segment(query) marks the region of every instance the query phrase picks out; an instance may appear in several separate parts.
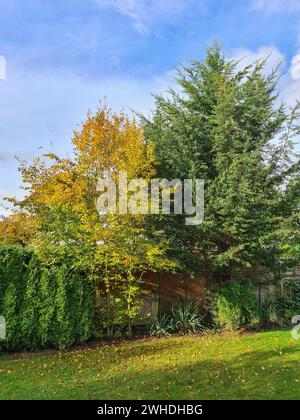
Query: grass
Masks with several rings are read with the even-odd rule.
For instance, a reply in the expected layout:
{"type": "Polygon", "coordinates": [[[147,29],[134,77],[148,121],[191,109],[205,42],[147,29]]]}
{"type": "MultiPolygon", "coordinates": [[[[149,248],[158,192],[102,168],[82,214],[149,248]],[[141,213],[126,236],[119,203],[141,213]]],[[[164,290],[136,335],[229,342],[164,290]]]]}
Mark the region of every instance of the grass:
{"type": "Polygon", "coordinates": [[[112,345],[101,345],[59,352],[2,356],[0,362],[0,399],[7,399],[300,399],[300,342],[292,339],[289,330],[274,330],[252,334],[244,334],[232,333],[221,335],[193,336],[143,340],[112,345]]]}

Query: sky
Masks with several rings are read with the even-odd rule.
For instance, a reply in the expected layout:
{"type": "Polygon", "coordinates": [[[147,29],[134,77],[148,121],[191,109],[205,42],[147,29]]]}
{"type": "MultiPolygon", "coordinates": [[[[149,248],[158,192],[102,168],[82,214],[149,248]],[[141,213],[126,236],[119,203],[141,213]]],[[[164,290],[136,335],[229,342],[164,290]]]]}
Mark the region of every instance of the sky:
{"type": "MultiPolygon", "coordinates": [[[[282,97],[291,107],[300,96],[300,0],[35,0],[0,0],[0,204],[4,196],[22,196],[21,183],[16,157],[30,161],[36,156],[49,151],[70,156],[72,133],[85,118],[88,109],[95,111],[99,103],[104,100],[116,111],[133,109],[147,114],[153,105],[153,93],[161,92],[174,83],[174,69],[193,60],[204,59],[206,47],[215,40],[221,43],[227,56],[242,59],[245,64],[271,54],[267,70],[271,70],[277,63],[282,61],[280,88],[282,97]]],[[[0,214],[7,214],[7,210],[0,208],[0,214]]]]}

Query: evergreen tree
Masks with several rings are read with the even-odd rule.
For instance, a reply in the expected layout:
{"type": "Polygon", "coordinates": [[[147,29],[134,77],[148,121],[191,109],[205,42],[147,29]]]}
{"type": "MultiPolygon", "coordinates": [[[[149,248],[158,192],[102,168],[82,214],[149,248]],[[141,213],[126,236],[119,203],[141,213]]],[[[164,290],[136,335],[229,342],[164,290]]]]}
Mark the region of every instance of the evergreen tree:
{"type": "Polygon", "coordinates": [[[279,277],[293,259],[287,251],[299,241],[299,160],[293,149],[300,131],[296,121],[299,116],[299,103],[292,110],[280,103],[277,90],[278,74],[277,68],[269,75],[264,75],[266,60],[254,63],[240,70],[237,62],[226,60],[219,46],[214,44],[208,51],[204,63],[196,61],[179,71],[177,81],[182,93],[170,90],[167,97],[157,96],[155,109],[150,120],[143,119],[145,133],[148,143],[153,143],[158,163],[158,176],[169,178],[203,178],[205,182],[205,222],[198,226],[185,226],[183,216],[159,216],[154,221],[162,226],[167,236],[172,238],[175,252],[185,263],[187,270],[202,271],[208,279],[215,281],[226,281],[234,277],[235,273],[242,269],[263,269],[279,277]]]}

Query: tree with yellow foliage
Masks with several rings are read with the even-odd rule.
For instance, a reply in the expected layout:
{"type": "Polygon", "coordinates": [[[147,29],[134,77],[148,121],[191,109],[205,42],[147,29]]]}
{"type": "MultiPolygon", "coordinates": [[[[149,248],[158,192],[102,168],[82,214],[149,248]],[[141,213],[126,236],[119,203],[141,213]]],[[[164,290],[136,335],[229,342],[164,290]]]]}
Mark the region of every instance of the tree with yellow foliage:
{"type": "MultiPolygon", "coordinates": [[[[145,143],[143,132],[134,119],[130,119],[125,113],[116,114],[104,105],[93,115],[90,111],[80,130],[74,132],[73,143],[73,159],[61,158],[54,154],[47,154],[28,165],[25,161],[21,164],[20,169],[27,194],[22,201],[12,200],[16,210],[11,220],[10,231],[21,237],[16,238],[34,249],[47,264],[54,264],[59,260],[70,259],[72,264],[83,267],[90,277],[104,283],[107,295],[112,297],[114,292],[122,296],[129,327],[129,335],[132,331],[132,319],[136,316],[141,292],[141,274],[145,271],[174,267],[174,263],[166,257],[167,243],[163,237],[153,230],[153,225],[147,222],[147,215],[99,215],[96,208],[98,180],[108,176],[117,181],[119,171],[126,170],[128,181],[134,178],[150,179],[155,173],[155,165],[152,148],[145,143]],[[16,229],[21,217],[26,217],[23,232],[16,229]]],[[[6,233],[6,239],[12,238],[12,233],[6,233]]],[[[0,235],[5,230],[2,225],[0,235]]]]}
{"type": "Polygon", "coordinates": [[[24,246],[29,243],[30,240],[36,227],[35,219],[25,212],[20,211],[12,214],[6,217],[2,217],[0,221],[0,238],[4,243],[11,244],[18,244],[24,246]]]}

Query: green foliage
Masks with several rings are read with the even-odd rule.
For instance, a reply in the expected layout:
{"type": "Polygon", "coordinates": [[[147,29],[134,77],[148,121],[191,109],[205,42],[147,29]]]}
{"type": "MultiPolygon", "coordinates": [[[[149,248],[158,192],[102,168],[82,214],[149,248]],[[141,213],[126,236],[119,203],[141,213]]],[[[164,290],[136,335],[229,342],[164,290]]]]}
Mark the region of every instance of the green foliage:
{"type": "Polygon", "coordinates": [[[274,322],[281,326],[290,325],[293,317],[300,314],[300,286],[297,282],[290,280],[285,280],[281,282],[280,287],[276,288],[272,290],[267,293],[266,300],[263,307],[264,321],[266,323],[270,321],[274,322]]]}
{"type": "MultiPolygon", "coordinates": [[[[131,336],[133,320],[137,318],[142,297],[141,273],[160,271],[201,272],[209,282],[226,284],[217,291],[217,318],[220,324],[230,328],[253,324],[258,318],[258,304],[253,287],[249,282],[229,283],[240,269],[258,267],[280,279],[287,268],[299,262],[299,193],[300,189],[299,158],[294,152],[294,141],[299,135],[299,102],[292,111],[278,103],[276,70],[266,77],[264,60],[241,69],[237,63],[225,59],[219,46],[215,45],[208,49],[205,62],[194,62],[180,71],[177,80],[182,92],[170,91],[168,97],[156,96],[156,107],[150,120],[143,119],[143,130],[123,114],[115,116],[105,107],[94,116],[88,115],[87,121],[73,139],[75,157],[73,161],[47,155],[54,163],[49,166],[37,159],[33,165],[22,164],[20,169],[29,194],[23,202],[12,200],[21,211],[19,218],[5,221],[3,237],[15,240],[15,232],[19,230],[19,242],[30,244],[35,250],[35,255],[19,247],[0,247],[0,312],[7,320],[7,339],[4,345],[9,349],[38,349],[50,346],[60,348],[86,340],[92,334],[95,309],[109,336],[123,329],[125,323],[131,336]],[[184,222],[185,215],[128,216],[102,215],[100,219],[95,207],[96,185],[99,174],[103,176],[114,167],[114,174],[127,167],[131,170],[130,179],[134,177],[205,180],[205,221],[200,225],[187,227],[184,222]],[[110,297],[108,309],[92,303],[91,279],[100,279],[110,297]]],[[[181,333],[198,331],[204,321],[193,307],[183,306],[173,310],[173,329],[181,333]]],[[[283,292],[272,295],[267,311],[275,314],[280,323],[285,323],[298,304],[283,292]]],[[[166,320],[160,320],[153,330],[164,331],[166,320]]]]}
{"type": "MultiPolygon", "coordinates": [[[[0,314],[4,316],[6,320],[6,339],[12,348],[17,348],[20,344],[20,338],[22,334],[21,327],[22,311],[26,281],[26,269],[30,256],[23,248],[16,246],[0,246],[0,314]]],[[[0,347],[2,344],[0,341],[0,347]]]]}
{"type": "Polygon", "coordinates": [[[230,329],[246,326],[250,326],[259,320],[259,308],[258,297],[256,296],[255,289],[249,280],[240,283],[234,282],[230,282],[223,286],[218,288],[216,301],[217,307],[217,322],[223,327],[230,329]]]}
{"type": "Polygon", "coordinates": [[[17,350],[21,349],[36,350],[49,347],[62,348],[85,341],[92,336],[94,308],[93,310],[92,288],[82,273],[65,265],[48,267],[43,265],[35,255],[19,247],[5,246],[0,246],[0,313],[6,318],[6,340],[1,343],[1,348],[8,350],[17,350]]]}
{"type": "Polygon", "coordinates": [[[172,310],[172,327],[173,331],[182,334],[195,333],[203,330],[204,328],[203,324],[203,320],[200,314],[196,305],[190,302],[188,303],[183,303],[179,306],[175,306],[172,310]]]}
{"type": "Polygon", "coordinates": [[[216,321],[216,316],[215,316],[217,309],[217,302],[216,304],[217,297],[214,291],[207,288],[203,288],[200,298],[195,301],[195,305],[199,308],[201,308],[201,314],[203,318],[203,325],[206,327],[204,328],[211,331],[218,328],[216,321]]]}
{"type": "Polygon", "coordinates": [[[287,249],[296,251],[295,244],[300,244],[299,213],[299,190],[300,186],[299,167],[299,157],[295,153],[294,143],[299,139],[300,128],[298,122],[300,103],[292,110],[278,103],[277,81],[278,77],[276,70],[266,76],[266,59],[241,69],[237,62],[226,60],[218,44],[209,48],[204,62],[195,61],[178,72],[177,80],[179,89],[169,91],[166,96],[156,96],[156,106],[151,119],[144,119],[144,128],[148,143],[153,143],[156,156],[159,163],[157,170],[160,177],[171,179],[205,179],[205,220],[201,225],[185,227],[184,216],[165,217],[159,216],[154,219],[166,236],[172,239],[173,252],[185,267],[187,271],[204,272],[209,280],[220,282],[232,281],[235,269],[258,267],[274,273],[278,278],[290,263],[295,263],[295,259],[287,249]]]}
{"type": "MultiPolygon", "coordinates": [[[[28,265],[25,280],[25,286],[21,316],[21,335],[24,348],[29,349],[39,349],[39,322],[41,301],[40,286],[40,267],[37,259],[33,256],[28,265]]],[[[8,318],[6,323],[10,323],[10,318],[8,318]]]]}
{"type": "Polygon", "coordinates": [[[102,245],[96,252],[96,266],[101,267],[101,271],[98,275],[98,281],[100,278],[105,289],[107,302],[104,306],[100,305],[99,310],[100,325],[107,330],[107,336],[112,337],[116,328],[121,331],[126,324],[129,337],[133,337],[133,321],[138,319],[138,314],[143,298],[147,291],[143,289],[142,275],[147,271],[170,270],[174,269],[174,264],[164,257],[164,245],[163,241],[157,246],[149,238],[147,239],[138,231],[136,237],[132,238],[124,233],[123,237],[114,238],[115,240],[102,245]]]}
{"type": "Polygon", "coordinates": [[[159,317],[156,321],[151,324],[150,329],[150,336],[155,337],[159,337],[170,336],[173,331],[173,329],[172,320],[165,313],[163,316],[159,317]]]}
{"type": "Polygon", "coordinates": [[[203,319],[199,312],[197,304],[194,302],[184,302],[178,305],[177,305],[172,308],[172,312],[169,316],[165,314],[157,319],[150,327],[150,335],[158,337],[168,336],[174,333],[178,333],[182,335],[189,334],[193,334],[197,332],[204,331],[203,319]]]}
{"type": "Polygon", "coordinates": [[[105,294],[103,293],[96,303],[97,307],[98,321],[99,319],[98,326],[100,331],[100,335],[112,338],[113,337],[118,337],[121,333],[122,337],[126,335],[126,330],[128,322],[127,309],[127,305],[126,301],[121,294],[118,288],[114,290],[105,294]]]}
{"type": "Polygon", "coordinates": [[[56,326],[56,305],[52,304],[56,301],[56,285],[55,270],[42,269],[40,277],[40,302],[41,302],[39,310],[39,325],[38,332],[40,339],[41,344],[44,349],[48,345],[55,346],[56,326]],[[52,337],[51,341],[49,343],[49,337],[52,337]]]}

